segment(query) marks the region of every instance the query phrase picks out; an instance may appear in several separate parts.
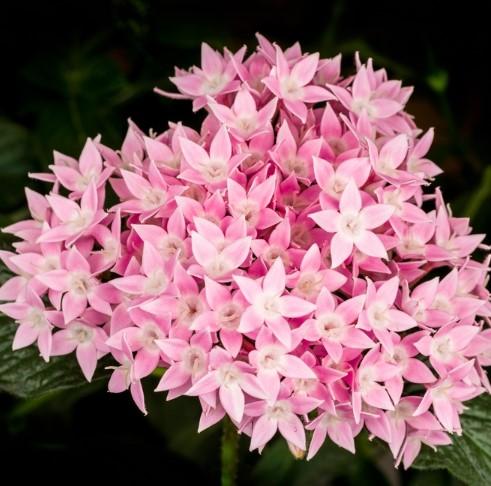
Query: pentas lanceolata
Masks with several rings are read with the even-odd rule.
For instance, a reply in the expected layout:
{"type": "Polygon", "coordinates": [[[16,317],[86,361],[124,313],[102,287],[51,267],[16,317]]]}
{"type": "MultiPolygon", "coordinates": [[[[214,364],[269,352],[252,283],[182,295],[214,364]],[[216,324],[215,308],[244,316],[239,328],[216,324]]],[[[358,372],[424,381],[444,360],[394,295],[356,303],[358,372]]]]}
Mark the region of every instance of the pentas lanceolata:
{"type": "Polygon", "coordinates": [[[412,90],[356,58],[356,75],[345,78],[340,75],[341,58],[320,59],[318,54],[304,55],[297,43],[285,51],[258,35],[259,47],[248,58],[245,51],[219,53],[203,43],[201,66],[177,71],[172,79],[179,93],[160,92],[170,97],[193,100],[193,108],[207,113],[199,131],[173,122],[164,133],[146,135],[132,121],[120,151],[109,149],[98,139],[88,139],[78,160],[55,152],[51,173],[31,175],[52,185],[49,196],[25,189],[32,218],[3,229],[19,238],[14,252],[2,251],[2,260],[15,275],[0,288],[1,310],[19,323],[12,348],[17,349],[36,343],[43,359],[74,352],[85,376],[90,382],[99,359],[110,353],[115,360],[108,390],[117,393],[129,389],[137,406],[146,413],[141,381],[159,367],[166,370],[155,391],[166,391],[168,400],[185,395],[198,396],[202,409],[199,431],[228,416],[240,432],[251,436],[250,448],[260,450],[279,432],[297,455],[314,456],[327,438],[354,453],[354,438],[363,428],[389,445],[397,464],[411,465],[424,443],[432,447],[451,443],[450,433],[461,434],[460,416],[467,400],[491,389],[483,367],[491,364],[490,304],[486,284],[490,256],[481,263],[471,256],[482,245],[483,235],[472,234],[468,219],[454,217],[438,189],[430,193],[429,182],[442,171],[426,157],[434,131],[421,132],[404,109],[412,90]],[[120,200],[114,206],[107,203],[109,191],[120,200]]]}

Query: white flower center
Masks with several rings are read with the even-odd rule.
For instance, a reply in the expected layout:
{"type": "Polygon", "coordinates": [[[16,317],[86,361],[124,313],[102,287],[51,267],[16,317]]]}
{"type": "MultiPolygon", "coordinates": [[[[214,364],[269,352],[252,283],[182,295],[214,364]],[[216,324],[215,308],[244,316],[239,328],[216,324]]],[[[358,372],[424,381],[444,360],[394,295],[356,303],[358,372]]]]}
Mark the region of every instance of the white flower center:
{"type": "Polygon", "coordinates": [[[88,273],[80,271],[75,271],[70,274],[69,279],[69,290],[73,293],[77,295],[84,296],[88,294],[91,290],[94,283],[92,277],[88,273]]]}
{"type": "Polygon", "coordinates": [[[219,309],[217,313],[217,318],[219,323],[222,328],[231,329],[236,329],[240,323],[240,319],[242,312],[242,308],[238,305],[232,302],[230,302],[219,309]]]}
{"type": "Polygon", "coordinates": [[[208,77],[203,85],[203,89],[205,94],[209,94],[214,95],[219,93],[225,87],[228,82],[228,78],[221,73],[218,73],[213,76],[208,77]]]}
{"type": "Polygon", "coordinates": [[[227,177],[228,173],[228,169],[226,161],[222,160],[210,160],[207,164],[203,166],[201,170],[201,174],[207,183],[215,183],[224,181],[227,177]]]}
{"type": "Polygon", "coordinates": [[[190,346],[183,354],[183,359],[182,363],[185,371],[194,376],[195,376],[205,371],[206,363],[206,358],[205,354],[202,349],[198,347],[190,346]]]}
{"type": "Polygon", "coordinates": [[[281,420],[287,418],[292,413],[289,403],[283,400],[279,400],[273,405],[267,407],[266,414],[268,418],[272,419],[281,420]]]}
{"type": "Polygon", "coordinates": [[[153,350],[159,349],[155,342],[155,340],[165,338],[163,333],[158,326],[151,322],[147,322],[141,329],[140,341],[143,347],[153,350]]]}
{"type": "Polygon", "coordinates": [[[348,212],[342,213],[339,218],[337,224],[339,232],[346,237],[353,240],[359,237],[365,229],[364,226],[363,220],[360,213],[349,211],[348,212]]]}
{"type": "Polygon", "coordinates": [[[369,321],[373,329],[386,329],[390,324],[390,320],[388,312],[388,308],[386,304],[382,302],[376,302],[369,307],[367,311],[369,321]]]}
{"type": "Polygon", "coordinates": [[[79,191],[83,191],[88,187],[91,182],[96,180],[97,175],[95,170],[93,169],[91,170],[85,174],[81,174],[78,178],[76,182],[76,185],[79,190],[79,191]]]}
{"type": "Polygon", "coordinates": [[[361,369],[358,373],[357,379],[361,393],[368,392],[372,387],[376,380],[375,379],[374,373],[371,367],[361,369]]]}
{"type": "Polygon", "coordinates": [[[76,341],[80,344],[86,343],[92,341],[94,334],[94,330],[88,326],[81,323],[75,323],[74,325],[70,326],[70,330],[69,328],[71,338],[76,341]]]}
{"type": "Polygon", "coordinates": [[[281,315],[280,312],[280,305],[279,296],[275,295],[266,294],[262,294],[258,298],[254,304],[254,306],[257,310],[264,318],[269,319],[273,319],[281,315]]]}
{"type": "Polygon", "coordinates": [[[37,329],[41,329],[49,325],[49,323],[45,316],[43,311],[40,309],[35,307],[31,307],[28,312],[27,317],[27,321],[32,327],[37,329]]]}
{"type": "Polygon", "coordinates": [[[178,322],[187,326],[190,326],[198,315],[202,313],[204,306],[201,300],[198,295],[190,294],[192,295],[185,295],[180,298],[178,302],[177,317],[178,322]]]}
{"type": "Polygon", "coordinates": [[[183,259],[185,252],[185,247],[183,241],[175,235],[167,234],[159,243],[158,249],[164,258],[168,259],[174,256],[180,251],[180,258],[183,259]]]}
{"type": "Polygon", "coordinates": [[[284,249],[277,246],[271,245],[262,256],[265,261],[268,265],[272,265],[277,258],[281,258],[285,267],[289,266],[290,262],[290,259],[287,253],[284,249]]]}
{"type": "Polygon", "coordinates": [[[300,277],[295,287],[295,293],[305,297],[313,297],[317,296],[322,288],[324,280],[322,274],[315,272],[304,272],[300,277]]]}
{"type": "Polygon", "coordinates": [[[432,308],[435,309],[443,311],[448,313],[452,313],[453,309],[452,303],[450,301],[447,296],[441,294],[437,294],[432,304],[432,308]]]}
{"type": "Polygon", "coordinates": [[[449,336],[444,336],[440,337],[437,337],[432,340],[430,351],[431,355],[435,357],[439,361],[443,362],[447,362],[451,360],[454,356],[455,347],[453,342],[449,336]]]}
{"type": "Polygon", "coordinates": [[[283,98],[292,101],[302,98],[303,94],[303,90],[301,86],[299,86],[297,81],[293,79],[289,76],[283,78],[280,83],[281,91],[283,98]]]}
{"type": "Polygon", "coordinates": [[[343,339],[346,333],[345,323],[341,316],[331,312],[325,314],[316,319],[316,324],[319,334],[323,337],[333,341],[339,341],[343,339]]]}
{"type": "Polygon", "coordinates": [[[240,370],[232,363],[228,363],[223,365],[222,365],[218,371],[218,379],[221,385],[229,388],[235,386],[239,384],[242,378],[240,370]]]}
{"type": "Polygon", "coordinates": [[[71,218],[67,222],[68,226],[72,233],[76,233],[81,231],[88,227],[91,223],[93,219],[94,214],[92,210],[84,209],[85,210],[80,209],[80,210],[73,214],[71,218]]]}
{"type": "Polygon", "coordinates": [[[145,210],[150,210],[158,208],[164,205],[167,197],[166,192],[161,189],[157,188],[150,188],[145,194],[142,200],[143,205],[145,210]]]}
{"type": "Polygon", "coordinates": [[[234,208],[236,212],[243,215],[246,221],[249,226],[255,226],[259,218],[259,208],[258,204],[254,201],[250,200],[244,200],[235,208],[234,208]]]}
{"type": "Polygon", "coordinates": [[[168,279],[165,273],[162,269],[157,269],[152,272],[148,276],[144,285],[144,289],[145,293],[152,295],[158,295],[164,291],[167,287],[168,283],[168,279]]]}
{"type": "Polygon", "coordinates": [[[278,368],[281,364],[281,359],[284,355],[284,351],[279,347],[274,345],[269,345],[271,346],[266,346],[259,351],[258,360],[259,366],[264,369],[274,370],[278,368]]]}

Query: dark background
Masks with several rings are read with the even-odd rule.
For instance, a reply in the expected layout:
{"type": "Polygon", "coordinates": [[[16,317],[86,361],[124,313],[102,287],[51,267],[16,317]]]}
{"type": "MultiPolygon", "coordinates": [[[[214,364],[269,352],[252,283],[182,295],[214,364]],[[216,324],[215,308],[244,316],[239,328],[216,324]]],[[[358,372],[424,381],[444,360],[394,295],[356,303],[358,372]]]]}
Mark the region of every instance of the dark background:
{"type": "MultiPolygon", "coordinates": [[[[189,102],[168,100],[152,93],[153,86],[173,89],[167,78],[175,65],[186,68],[199,62],[201,40],[215,47],[236,49],[245,43],[254,49],[256,30],[285,47],[299,40],[306,51],[320,51],[324,57],[343,52],[345,66],[351,70],[354,51],[374,58],[376,66],[385,66],[391,75],[417,88],[407,109],[421,128],[436,127],[436,140],[430,155],[446,171],[437,181],[459,215],[471,215],[477,232],[490,230],[489,208],[491,188],[489,118],[490,98],[489,67],[490,21],[477,1],[460,2],[456,8],[442,2],[346,2],[270,1],[214,2],[117,0],[93,2],[7,2],[0,9],[0,227],[26,216],[23,185],[37,186],[26,178],[26,172],[46,169],[53,149],[78,157],[85,138],[101,133],[105,144],[119,148],[130,116],[142,129],[165,130],[168,121],[183,121],[197,128],[200,117],[192,114],[189,102]]],[[[126,394],[117,397],[106,393],[102,382],[87,388],[26,401],[0,394],[0,457],[5,469],[11,469],[19,480],[31,478],[50,480],[56,484],[77,479],[102,480],[167,482],[171,475],[183,483],[199,480],[211,485],[218,481],[219,429],[196,436],[196,409],[186,399],[164,404],[162,395],[151,396],[150,417],[143,418],[126,394]]],[[[356,458],[330,447],[309,464],[292,461],[279,443],[261,457],[246,454],[238,472],[241,484],[410,484],[452,484],[445,472],[393,472],[387,454],[377,445],[369,447],[361,440],[356,458]]]]}

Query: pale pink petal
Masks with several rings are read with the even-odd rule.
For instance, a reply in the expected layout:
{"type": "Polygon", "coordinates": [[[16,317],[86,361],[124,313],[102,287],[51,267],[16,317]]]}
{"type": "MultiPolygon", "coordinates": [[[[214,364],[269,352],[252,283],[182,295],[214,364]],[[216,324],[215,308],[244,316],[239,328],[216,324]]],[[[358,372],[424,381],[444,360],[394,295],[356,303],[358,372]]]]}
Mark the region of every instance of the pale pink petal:
{"type": "Polygon", "coordinates": [[[305,430],[303,425],[299,418],[294,414],[290,414],[289,416],[278,421],[278,428],[281,434],[286,440],[294,445],[303,451],[306,449],[306,443],[305,430]]]}
{"type": "Polygon", "coordinates": [[[362,206],[361,195],[355,182],[352,178],[347,184],[341,196],[339,204],[341,214],[348,211],[359,212],[362,206]]]}
{"type": "Polygon", "coordinates": [[[64,318],[66,323],[70,322],[81,315],[86,308],[87,304],[87,298],[83,295],[79,295],[69,292],[64,295],[62,303],[63,313],[64,318]]]}
{"type": "Polygon", "coordinates": [[[225,126],[223,124],[216,134],[211,143],[210,150],[210,160],[220,160],[227,161],[231,158],[232,152],[232,147],[229,134],[225,126]]]}
{"type": "Polygon", "coordinates": [[[282,357],[281,372],[284,376],[292,378],[305,379],[313,379],[317,378],[316,374],[312,370],[303,360],[293,355],[287,354],[282,357]]]}
{"type": "Polygon", "coordinates": [[[141,381],[138,380],[130,384],[130,393],[135,403],[142,413],[147,414],[145,405],[144,394],[142,386],[141,381]]]}
{"type": "Polygon", "coordinates": [[[312,303],[295,296],[287,295],[289,296],[283,296],[279,298],[280,306],[280,311],[283,316],[292,318],[301,317],[311,313],[315,310],[316,306],[312,303]]]}
{"type": "Polygon", "coordinates": [[[337,223],[339,218],[339,213],[335,210],[328,209],[325,210],[309,214],[309,218],[310,218],[321,228],[327,232],[331,233],[335,233],[338,229],[337,223]]]}
{"type": "Polygon", "coordinates": [[[277,258],[272,265],[264,278],[263,283],[263,290],[269,294],[280,295],[284,292],[286,279],[285,270],[283,262],[281,258],[277,258]]]}
{"type": "Polygon", "coordinates": [[[271,419],[263,415],[256,420],[253,427],[250,445],[250,449],[251,451],[255,449],[263,447],[266,443],[270,441],[277,431],[278,429],[278,424],[277,420],[271,419]]]}
{"type": "Polygon", "coordinates": [[[181,150],[186,161],[192,168],[199,171],[203,165],[207,163],[209,159],[207,152],[200,146],[188,139],[182,137],[179,139],[181,150]]]}
{"type": "Polygon", "coordinates": [[[428,367],[422,362],[417,359],[411,358],[408,360],[406,368],[403,373],[404,378],[409,381],[415,383],[433,383],[436,379],[428,367]]]}
{"type": "Polygon", "coordinates": [[[439,398],[433,397],[433,409],[437,418],[445,429],[450,432],[453,432],[454,427],[453,424],[454,411],[451,403],[448,397],[439,398]]]}
{"type": "Polygon", "coordinates": [[[193,254],[197,261],[200,265],[205,266],[216,257],[218,253],[216,247],[200,234],[196,232],[192,232],[191,238],[192,246],[192,250],[193,254]]]}
{"type": "Polygon", "coordinates": [[[283,317],[279,316],[279,317],[272,319],[267,319],[266,321],[269,328],[277,339],[282,343],[285,347],[290,348],[292,343],[292,338],[291,329],[287,321],[283,317]]]}
{"type": "Polygon", "coordinates": [[[331,264],[332,268],[336,268],[349,258],[353,250],[353,241],[349,240],[339,233],[335,233],[333,237],[330,244],[331,258],[331,264]]]}
{"type": "Polygon", "coordinates": [[[233,420],[237,422],[241,422],[244,412],[244,403],[245,405],[244,395],[241,389],[238,385],[230,386],[222,385],[219,390],[220,401],[223,407],[228,414],[233,420]]]}
{"type": "Polygon", "coordinates": [[[355,452],[355,448],[353,432],[349,424],[341,421],[337,421],[334,425],[327,426],[327,432],[332,441],[341,447],[349,451],[354,454],[355,452]]]}
{"type": "Polygon", "coordinates": [[[366,403],[375,407],[380,408],[384,410],[393,410],[394,408],[391,400],[386,390],[380,385],[376,384],[372,385],[372,389],[365,393],[363,393],[363,399],[366,403]]]}
{"type": "Polygon", "coordinates": [[[319,54],[315,53],[308,56],[296,63],[293,67],[290,74],[291,78],[298,82],[299,86],[304,86],[308,84],[312,79],[317,69],[318,64],[319,60],[319,54]]]}
{"type": "Polygon", "coordinates": [[[158,365],[160,358],[158,350],[156,351],[150,351],[144,348],[142,348],[136,353],[134,365],[134,375],[136,379],[140,379],[149,375],[153,372],[158,365]]]}
{"type": "Polygon", "coordinates": [[[20,324],[17,329],[14,338],[12,345],[12,350],[17,350],[28,346],[34,343],[38,337],[39,331],[32,326],[28,324],[20,324]]]}
{"type": "Polygon", "coordinates": [[[387,252],[382,242],[373,232],[369,231],[363,231],[359,237],[354,241],[355,245],[360,251],[369,256],[388,259],[387,252]]]}
{"type": "Polygon", "coordinates": [[[194,396],[202,395],[210,392],[215,390],[219,388],[219,384],[217,378],[216,372],[210,372],[201,378],[196,382],[193,385],[186,393],[187,395],[194,396]]]}
{"type": "Polygon", "coordinates": [[[96,368],[97,364],[97,351],[95,346],[92,342],[88,342],[79,344],[76,349],[76,354],[77,360],[86,379],[90,382],[92,378],[96,368]]]}
{"type": "Polygon", "coordinates": [[[256,300],[262,293],[261,288],[257,282],[249,278],[240,276],[234,276],[234,279],[240,290],[249,303],[253,304],[256,300]]]}
{"type": "Polygon", "coordinates": [[[390,205],[382,204],[376,204],[374,205],[368,206],[362,209],[360,213],[363,219],[364,225],[366,229],[372,229],[376,228],[380,226],[390,219],[394,211],[394,207],[390,205]]]}
{"type": "Polygon", "coordinates": [[[310,441],[308,454],[306,459],[309,460],[313,458],[324,443],[327,433],[327,428],[319,424],[314,430],[310,441]]]}
{"type": "Polygon", "coordinates": [[[156,387],[155,391],[165,391],[180,387],[186,383],[190,379],[190,375],[182,370],[180,365],[175,364],[169,367],[165,372],[163,376],[156,387]]]}

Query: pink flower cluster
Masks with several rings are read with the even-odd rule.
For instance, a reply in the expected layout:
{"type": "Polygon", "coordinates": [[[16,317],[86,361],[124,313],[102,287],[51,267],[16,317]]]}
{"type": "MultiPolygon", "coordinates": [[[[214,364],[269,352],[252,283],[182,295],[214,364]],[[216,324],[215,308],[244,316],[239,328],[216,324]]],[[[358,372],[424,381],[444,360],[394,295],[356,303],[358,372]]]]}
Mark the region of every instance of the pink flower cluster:
{"type": "Polygon", "coordinates": [[[483,367],[491,364],[491,307],[486,285],[490,259],[482,235],[472,234],[468,219],[453,217],[439,190],[429,192],[429,184],[441,170],[425,157],[434,136],[431,129],[423,134],[404,109],[412,90],[387,77],[386,71],[356,58],[356,74],[345,78],[340,73],[341,58],[320,59],[318,54],[304,54],[297,43],[284,51],[261,36],[257,50],[245,58],[246,48],[221,54],[203,43],[201,66],[177,71],[172,80],[179,93],[160,93],[192,101],[194,109],[207,111],[199,132],[176,122],[161,134],[145,134],[131,122],[121,150],[111,150],[97,139],[88,139],[78,160],[55,152],[51,173],[31,175],[52,185],[48,196],[25,189],[32,218],[3,229],[19,238],[14,252],[2,251],[2,260],[15,275],[0,288],[1,311],[19,322],[12,348],[17,349],[36,343],[43,359],[74,352],[86,379],[90,381],[99,359],[110,352],[115,361],[108,390],[117,393],[129,389],[137,407],[146,412],[141,380],[160,368],[166,369],[155,391],[166,391],[168,400],[184,395],[197,396],[202,408],[199,431],[228,416],[240,432],[251,436],[250,449],[260,451],[279,431],[295,454],[313,457],[327,438],[354,453],[354,439],[363,428],[388,444],[397,464],[411,465],[423,443],[433,447],[451,442],[449,434],[462,432],[459,420],[465,401],[491,389],[483,367]],[[471,257],[476,249],[483,249],[484,264],[471,257]]]}

